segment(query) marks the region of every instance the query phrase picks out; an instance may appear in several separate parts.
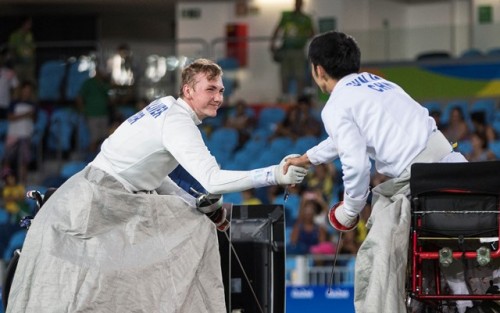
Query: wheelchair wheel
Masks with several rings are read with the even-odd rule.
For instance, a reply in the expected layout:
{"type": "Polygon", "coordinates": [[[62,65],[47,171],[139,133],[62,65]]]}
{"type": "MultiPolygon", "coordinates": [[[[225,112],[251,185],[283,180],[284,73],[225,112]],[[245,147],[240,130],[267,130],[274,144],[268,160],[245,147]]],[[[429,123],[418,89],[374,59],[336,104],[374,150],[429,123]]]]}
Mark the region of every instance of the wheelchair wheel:
{"type": "Polygon", "coordinates": [[[7,268],[6,275],[3,285],[2,294],[2,302],[4,309],[5,310],[6,310],[8,302],[8,298],[10,291],[10,290],[14,276],[18,263],[20,255],[20,251],[19,249],[14,252],[14,255],[9,264],[7,268]]]}

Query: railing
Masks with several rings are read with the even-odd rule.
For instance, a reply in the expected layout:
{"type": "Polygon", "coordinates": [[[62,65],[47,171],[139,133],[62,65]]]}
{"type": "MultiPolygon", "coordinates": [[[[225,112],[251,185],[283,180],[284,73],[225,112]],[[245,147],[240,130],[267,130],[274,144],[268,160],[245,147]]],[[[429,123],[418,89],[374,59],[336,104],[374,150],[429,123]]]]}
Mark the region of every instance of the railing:
{"type": "Polygon", "coordinates": [[[341,254],[337,258],[334,269],[333,267],[333,263],[335,256],[331,255],[287,255],[287,265],[286,270],[287,284],[301,286],[305,285],[314,286],[329,286],[331,278],[332,280],[332,285],[339,286],[354,286],[354,269],[355,255],[341,254]],[[333,268],[333,277],[332,276],[332,268],[333,268]]]}

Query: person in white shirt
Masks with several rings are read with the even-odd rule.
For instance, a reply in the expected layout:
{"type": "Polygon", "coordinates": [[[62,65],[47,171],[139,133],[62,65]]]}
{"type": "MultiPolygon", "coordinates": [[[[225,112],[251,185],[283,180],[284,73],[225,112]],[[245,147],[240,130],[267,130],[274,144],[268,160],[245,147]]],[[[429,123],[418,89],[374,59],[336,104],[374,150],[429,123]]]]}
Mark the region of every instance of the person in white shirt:
{"type": "Polygon", "coordinates": [[[7,117],[8,123],[5,145],[4,167],[8,167],[12,169],[17,168],[16,173],[20,183],[25,185],[27,182],[28,166],[32,157],[31,149],[32,151],[32,137],[34,132],[35,118],[37,111],[37,105],[34,100],[34,85],[30,82],[26,81],[20,85],[19,99],[10,104],[7,117]]]}
{"type": "Polygon", "coordinates": [[[278,184],[284,185],[301,183],[308,170],[294,166],[283,172],[286,156],[280,164],[248,171],[223,171],[204,143],[198,126],[205,117],[215,117],[223,101],[222,70],[216,63],[205,59],[197,59],[183,70],[179,98],[167,97],[157,99],[121,124],[103,143],[100,153],[84,170],[70,178],[50,198],[34,219],[25,241],[10,293],[7,312],[188,312],[226,312],[216,228],[207,216],[197,211],[195,198],[173,183],[168,176],[179,164],[211,194],[220,194],[278,184]]]}
{"type": "Polygon", "coordinates": [[[359,215],[365,206],[369,193],[370,172],[372,159],[378,172],[393,179],[374,189],[373,212],[370,218],[371,230],[359,251],[356,263],[355,304],[356,312],[402,312],[406,310],[400,287],[404,287],[404,283],[409,223],[408,215],[410,205],[408,199],[393,206],[394,219],[390,219],[387,212],[391,212],[380,200],[382,196],[403,194],[407,197],[411,165],[416,162],[466,162],[464,156],[454,151],[451,145],[437,128],[434,120],[426,109],[409,96],[400,86],[371,73],[365,72],[360,73],[360,51],[354,38],[343,33],[331,31],[318,35],[310,43],[308,55],[314,80],[321,90],[331,95],[320,114],[328,136],[325,140],[310,149],[300,157],[287,159],[287,165],[307,166],[330,162],[337,158],[341,160],[345,190],[342,202],[332,208],[329,217],[331,225],[341,232],[353,230],[359,221],[359,215]],[[379,262],[373,256],[373,245],[377,246],[381,255],[385,255],[380,247],[386,247],[389,256],[402,250],[405,254],[379,262]],[[394,268],[400,275],[389,275],[391,262],[399,262],[394,268]],[[394,230],[386,232],[388,237],[384,237],[381,233],[388,229],[394,230]],[[396,277],[393,282],[386,277],[396,277]]]}
{"type": "Polygon", "coordinates": [[[13,92],[20,84],[15,71],[5,66],[5,55],[6,53],[2,51],[0,54],[0,120],[6,120],[7,118],[8,110],[10,105],[13,92]]]}

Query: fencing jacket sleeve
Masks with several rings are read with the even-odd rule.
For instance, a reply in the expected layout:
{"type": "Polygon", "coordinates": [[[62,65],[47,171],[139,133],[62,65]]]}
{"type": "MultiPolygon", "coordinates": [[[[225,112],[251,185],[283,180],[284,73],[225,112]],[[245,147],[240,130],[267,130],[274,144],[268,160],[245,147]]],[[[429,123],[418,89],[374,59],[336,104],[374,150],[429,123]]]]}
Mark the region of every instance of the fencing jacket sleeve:
{"type": "Polygon", "coordinates": [[[262,168],[249,171],[229,171],[221,169],[203,141],[200,131],[197,126],[201,123],[195,113],[184,100],[171,97],[165,97],[156,100],[121,124],[103,143],[99,154],[91,164],[103,170],[112,175],[131,191],[146,190],[154,190],[160,187],[166,176],[180,164],[210,193],[221,194],[276,184],[273,167],[262,168]]]}

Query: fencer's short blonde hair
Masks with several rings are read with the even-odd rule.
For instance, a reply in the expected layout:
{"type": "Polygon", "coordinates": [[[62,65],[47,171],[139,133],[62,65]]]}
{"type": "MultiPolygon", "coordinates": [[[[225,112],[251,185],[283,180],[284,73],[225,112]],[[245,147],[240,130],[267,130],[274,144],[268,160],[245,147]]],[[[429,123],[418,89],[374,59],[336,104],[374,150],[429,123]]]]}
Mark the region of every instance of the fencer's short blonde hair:
{"type": "Polygon", "coordinates": [[[201,58],[195,60],[183,69],[181,77],[181,85],[179,94],[182,98],[184,95],[183,88],[186,84],[193,87],[196,83],[195,76],[200,73],[206,74],[207,80],[213,80],[217,78],[222,77],[223,73],[222,68],[216,63],[208,59],[201,58]]]}

